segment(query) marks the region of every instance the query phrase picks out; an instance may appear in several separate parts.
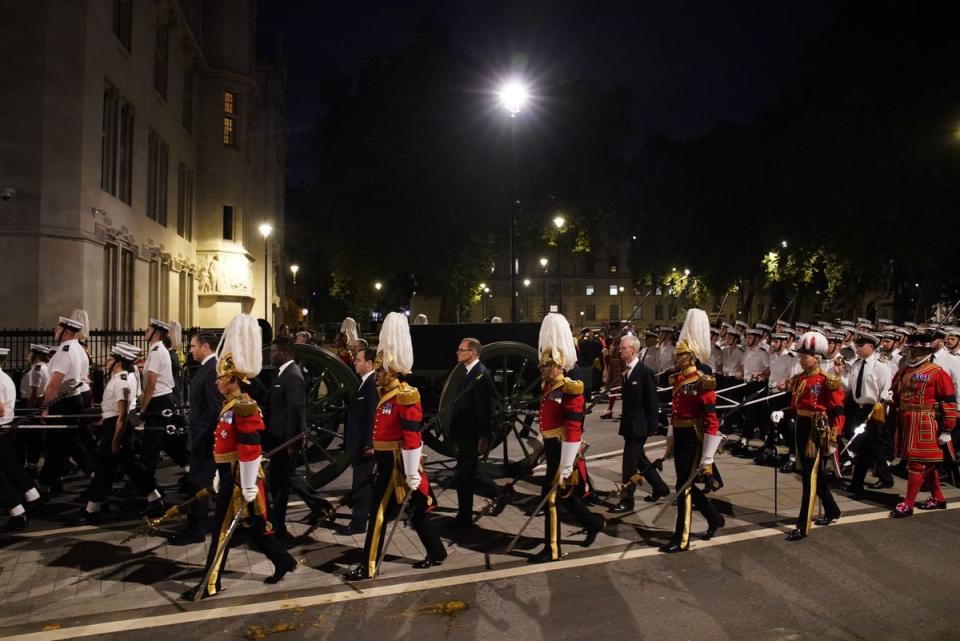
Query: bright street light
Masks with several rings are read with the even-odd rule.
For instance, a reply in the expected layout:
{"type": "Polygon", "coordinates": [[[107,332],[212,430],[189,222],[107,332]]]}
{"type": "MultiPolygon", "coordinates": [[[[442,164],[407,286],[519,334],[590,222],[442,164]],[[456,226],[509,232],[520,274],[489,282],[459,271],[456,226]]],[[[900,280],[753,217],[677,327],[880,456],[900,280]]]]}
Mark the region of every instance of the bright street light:
{"type": "Polygon", "coordinates": [[[482,290],[486,289],[487,287],[485,283],[481,282],[479,285],[479,288],[482,290]]]}
{"type": "Polygon", "coordinates": [[[526,104],[529,96],[527,88],[522,82],[516,80],[512,80],[505,83],[501,88],[498,94],[502,106],[510,113],[511,117],[515,117],[523,108],[526,104]]]}
{"type": "Polygon", "coordinates": [[[531,281],[528,277],[523,280],[523,284],[525,287],[529,287],[531,283],[531,281]]]}
{"type": "Polygon", "coordinates": [[[302,308],[301,310],[301,314],[304,318],[305,317],[308,315],[309,311],[307,308],[302,308]]]}
{"type": "Polygon", "coordinates": [[[539,259],[539,263],[541,267],[546,268],[548,264],[548,259],[544,257],[543,257],[539,259]]]}
{"type": "Polygon", "coordinates": [[[382,288],[382,283],[378,281],[374,283],[374,289],[379,292],[382,288]]]}
{"type": "Polygon", "coordinates": [[[274,228],[268,223],[263,221],[258,227],[259,232],[264,239],[267,239],[271,234],[274,228]]]}
{"type": "Polygon", "coordinates": [[[780,242],[782,248],[786,248],[788,247],[788,243],[786,240],[782,240],[781,243],[780,242]]]}
{"type": "Polygon", "coordinates": [[[259,232],[264,240],[264,320],[269,323],[268,283],[269,261],[269,246],[268,239],[272,232],[274,227],[264,220],[258,227],[259,232]]]}
{"type": "Polygon", "coordinates": [[[562,231],[566,221],[564,217],[560,215],[553,218],[553,223],[558,230],[562,231]]]}
{"type": "Polygon", "coordinates": [[[685,276],[689,276],[690,274],[690,270],[688,269],[684,269],[684,274],[685,276]]]}
{"type": "Polygon", "coordinates": [[[293,282],[294,286],[296,284],[296,280],[297,274],[299,270],[299,266],[296,264],[292,264],[289,266],[291,273],[292,271],[293,278],[293,282]]]}

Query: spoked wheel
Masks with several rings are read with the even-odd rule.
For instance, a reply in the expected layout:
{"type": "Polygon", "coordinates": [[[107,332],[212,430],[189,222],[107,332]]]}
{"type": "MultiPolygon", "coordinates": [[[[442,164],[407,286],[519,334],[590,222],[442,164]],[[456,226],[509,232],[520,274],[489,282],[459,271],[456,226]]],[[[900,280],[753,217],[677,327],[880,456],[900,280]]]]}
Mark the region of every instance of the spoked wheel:
{"type": "MultiPolygon", "coordinates": [[[[537,351],[530,346],[519,342],[505,341],[487,344],[481,351],[480,360],[489,371],[488,380],[475,383],[490,385],[492,406],[491,413],[493,436],[489,453],[481,461],[487,471],[497,476],[513,476],[534,463],[543,450],[533,423],[538,408],[540,381],[537,351]]],[[[454,401],[462,389],[464,369],[457,367],[448,375],[441,394],[438,412],[439,420],[435,430],[424,435],[430,447],[452,456],[456,455],[456,447],[450,436],[450,422],[454,401]]]]}
{"type": "MultiPolygon", "coordinates": [[[[347,409],[356,398],[359,382],[354,372],[349,369],[337,355],[323,348],[296,344],[294,348],[294,359],[302,368],[306,385],[306,408],[307,436],[296,457],[296,473],[303,478],[310,489],[316,490],[337,478],[350,464],[349,458],[344,449],[344,429],[347,409]]],[[[271,380],[276,377],[276,369],[272,367],[271,380]]]]}

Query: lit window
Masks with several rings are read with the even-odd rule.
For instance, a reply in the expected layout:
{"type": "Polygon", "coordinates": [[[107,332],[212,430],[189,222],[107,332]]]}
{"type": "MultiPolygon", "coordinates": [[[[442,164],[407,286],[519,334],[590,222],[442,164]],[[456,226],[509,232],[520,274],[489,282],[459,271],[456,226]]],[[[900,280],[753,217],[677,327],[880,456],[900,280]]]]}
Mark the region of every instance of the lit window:
{"type": "Polygon", "coordinates": [[[585,288],[585,294],[586,296],[590,296],[594,295],[594,285],[586,285],[585,288]]]}
{"type": "Polygon", "coordinates": [[[618,295],[619,294],[619,290],[617,285],[609,285],[609,295],[614,296],[618,295]]]}
{"type": "Polygon", "coordinates": [[[223,144],[229,146],[236,146],[236,134],[235,119],[231,117],[224,117],[223,134],[223,144]]]}
{"type": "Polygon", "coordinates": [[[224,91],[224,113],[234,115],[237,113],[236,106],[236,93],[229,91],[224,91]]]}

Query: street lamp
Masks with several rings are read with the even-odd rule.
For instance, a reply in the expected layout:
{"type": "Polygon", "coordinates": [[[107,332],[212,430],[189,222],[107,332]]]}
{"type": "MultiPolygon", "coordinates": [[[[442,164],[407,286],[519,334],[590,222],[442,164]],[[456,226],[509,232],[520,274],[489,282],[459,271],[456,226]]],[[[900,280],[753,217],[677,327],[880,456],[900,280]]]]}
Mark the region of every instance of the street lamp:
{"type": "MultiPolygon", "coordinates": [[[[625,311],[623,308],[623,294],[625,289],[623,285],[618,287],[619,297],[619,313],[621,318],[616,320],[623,320],[625,317],[625,311]]],[[[613,321],[612,317],[610,320],[613,321]]]]}
{"type": "Polygon", "coordinates": [[[374,283],[374,289],[378,292],[380,292],[382,289],[382,283],[378,281],[374,283]]]}
{"type": "Polygon", "coordinates": [[[502,106],[509,113],[511,121],[512,202],[509,217],[509,267],[510,277],[511,321],[517,321],[517,293],[516,280],[517,270],[515,234],[516,220],[520,212],[520,202],[517,192],[517,164],[516,141],[516,117],[525,106],[529,96],[526,84],[513,78],[502,85],[498,94],[502,106]]]}
{"type": "Polygon", "coordinates": [[[293,284],[296,285],[296,280],[297,274],[299,270],[299,266],[296,264],[292,264],[288,267],[292,273],[293,277],[293,284]]]}
{"type": "Polygon", "coordinates": [[[524,294],[524,304],[521,316],[523,321],[529,316],[529,288],[532,281],[528,278],[523,278],[524,294]]]}
{"type": "Polygon", "coordinates": [[[563,232],[566,221],[562,215],[558,215],[553,218],[553,223],[557,230],[557,270],[558,292],[558,312],[562,314],[562,259],[560,237],[563,232]]]}
{"type": "Polygon", "coordinates": [[[539,262],[544,271],[544,275],[542,280],[543,284],[543,307],[542,311],[544,316],[546,315],[547,311],[547,275],[548,259],[545,257],[540,257],[539,262]]]}
{"type": "Polygon", "coordinates": [[[268,240],[273,230],[273,226],[265,221],[258,226],[259,232],[264,239],[264,320],[269,323],[268,310],[268,272],[269,268],[268,257],[268,240]]]}

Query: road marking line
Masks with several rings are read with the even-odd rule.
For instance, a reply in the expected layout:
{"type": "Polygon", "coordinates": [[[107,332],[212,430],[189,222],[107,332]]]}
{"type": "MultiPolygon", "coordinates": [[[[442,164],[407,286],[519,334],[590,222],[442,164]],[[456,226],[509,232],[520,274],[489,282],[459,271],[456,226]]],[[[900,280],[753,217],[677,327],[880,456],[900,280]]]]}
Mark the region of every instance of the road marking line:
{"type": "MultiPolygon", "coordinates": [[[[608,563],[625,559],[636,559],[661,555],[655,547],[632,550],[628,546],[626,550],[564,559],[553,563],[533,565],[528,564],[497,570],[483,570],[457,575],[364,588],[355,585],[333,592],[308,596],[205,609],[76,626],[4,637],[12,641],[54,641],[196,622],[231,617],[260,615],[292,608],[305,608],[400,594],[531,575],[608,563]]],[[[784,535],[788,527],[770,527],[733,534],[695,543],[694,551],[745,541],[784,535]]],[[[889,518],[887,511],[879,511],[850,516],[829,526],[833,528],[889,518]]],[[[946,509],[959,509],[960,503],[952,503],[946,509]]],[[[917,517],[939,511],[917,512],[917,517]]]]}

